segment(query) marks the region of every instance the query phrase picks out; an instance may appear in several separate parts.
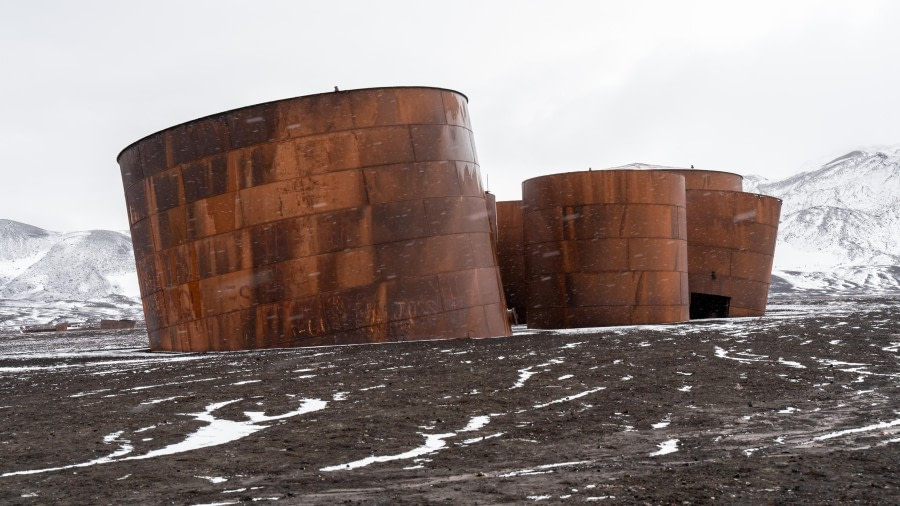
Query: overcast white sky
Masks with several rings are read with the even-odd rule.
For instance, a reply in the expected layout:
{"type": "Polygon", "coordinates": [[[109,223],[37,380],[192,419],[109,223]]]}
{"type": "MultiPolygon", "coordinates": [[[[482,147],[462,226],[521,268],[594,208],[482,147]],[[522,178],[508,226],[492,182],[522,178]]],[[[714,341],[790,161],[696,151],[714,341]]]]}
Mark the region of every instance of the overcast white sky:
{"type": "Polygon", "coordinates": [[[0,2],[0,216],[58,231],[128,227],[116,156],[122,148],[149,133],[202,116],[265,101],[341,89],[401,85],[449,87],[467,94],[482,168],[499,200],[519,199],[521,180],[544,174],[641,162],[731,171],[779,179],[861,146],[900,144],[900,1],[547,1],[235,1],[40,1],[0,2]]]}

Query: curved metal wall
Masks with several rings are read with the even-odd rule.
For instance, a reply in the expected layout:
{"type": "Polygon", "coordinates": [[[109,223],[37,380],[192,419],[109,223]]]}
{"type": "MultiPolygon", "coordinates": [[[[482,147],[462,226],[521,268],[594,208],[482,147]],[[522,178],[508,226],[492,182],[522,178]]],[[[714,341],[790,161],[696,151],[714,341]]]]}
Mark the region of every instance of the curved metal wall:
{"type": "Polygon", "coordinates": [[[266,103],[209,116],[161,131],[130,145],[119,155],[151,348],[157,350],[205,351],[401,340],[510,335],[493,251],[466,98],[455,91],[430,88],[381,88],[321,94],[266,103]]]}
{"type": "Polygon", "coordinates": [[[706,189],[711,190],[742,191],[742,185],[743,177],[738,174],[720,171],[703,170],[695,169],[661,169],[666,172],[677,173],[683,175],[685,179],[685,190],[706,189]]]}
{"type": "Polygon", "coordinates": [[[612,325],[669,323],[687,320],[689,307],[684,177],[678,174],[655,171],[629,170],[609,170],[565,173],[534,178],[523,182],[523,221],[528,293],[527,314],[528,326],[538,328],[561,328],[612,325]]]}
{"type": "Polygon", "coordinates": [[[490,192],[486,191],[484,195],[487,210],[487,214],[491,236],[491,240],[495,253],[497,249],[498,232],[497,209],[497,205],[496,196],[490,192]]]}
{"type": "Polygon", "coordinates": [[[525,266],[525,253],[522,218],[522,201],[501,201],[496,204],[498,231],[497,253],[500,272],[505,296],[508,306],[515,311],[517,320],[521,323],[526,322],[527,314],[527,290],[525,266]]]}
{"type": "Polygon", "coordinates": [[[761,316],[765,312],[782,201],[773,197],[743,192],[708,190],[687,190],[686,195],[687,211],[689,285],[691,293],[730,297],[728,314],[703,315],[725,317],[761,316]]]}

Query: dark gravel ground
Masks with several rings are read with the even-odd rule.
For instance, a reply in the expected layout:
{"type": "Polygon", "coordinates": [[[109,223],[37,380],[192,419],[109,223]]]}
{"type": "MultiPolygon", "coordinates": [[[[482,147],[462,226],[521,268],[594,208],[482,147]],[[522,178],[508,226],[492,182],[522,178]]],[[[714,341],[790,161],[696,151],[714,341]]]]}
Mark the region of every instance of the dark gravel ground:
{"type": "Polygon", "coordinates": [[[141,332],[114,331],[35,335],[0,332],[0,502],[11,504],[95,504],[124,503],[223,504],[243,502],[316,503],[517,503],[541,502],[787,504],[900,503],[900,297],[791,298],[778,297],[765,318],[707,321],[676,325],[538,332],[522,329],[513,338],[422,342],[215,354],[150,354],[141,332]]]}

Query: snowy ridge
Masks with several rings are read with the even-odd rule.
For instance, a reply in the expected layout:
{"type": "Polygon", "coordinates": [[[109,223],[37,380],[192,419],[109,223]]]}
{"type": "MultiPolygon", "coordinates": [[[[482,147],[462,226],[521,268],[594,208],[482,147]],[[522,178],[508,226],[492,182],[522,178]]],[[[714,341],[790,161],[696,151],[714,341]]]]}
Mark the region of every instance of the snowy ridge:
{"type": "Polygon", "coordinates": [[[800,173],[780,181],[770,181],[758,176],[749,176],[744,179],[744,190],[774,196],[783,199],[780,229],[775,255],[772,291],[803,290],[866,292],[900,291],[900,147],[879,150],[855,150],[827,163],[817,170],[800,173]]]}
{"type": "Polygon", "coordinates": [[[25,224],[9,220],[0,219],[0,288],[30,266],[46,253],[58,239],[58,234],[25,224]]]}
{"type": "Polygon", "coordinates": [[[133,298],[139,295],[131,238],[119,232],[101,230],[67,233],[49,232],[36,227],[8,220],[0,220],[0,299],[52,301],[73,300],[89,301],[121,296],[133,298]]]}

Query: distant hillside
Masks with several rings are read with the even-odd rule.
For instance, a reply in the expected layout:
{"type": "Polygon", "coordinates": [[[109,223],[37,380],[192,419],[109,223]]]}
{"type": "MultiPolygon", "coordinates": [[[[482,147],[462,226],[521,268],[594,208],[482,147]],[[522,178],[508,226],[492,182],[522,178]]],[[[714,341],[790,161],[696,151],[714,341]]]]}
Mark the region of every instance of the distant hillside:
{"type": "Polygon", "coordinates": [[[745,177],[744,190],[775,196],[783,200],[780,230],[775,260],[775,274],[781,279],[773,285],[773,291],[789,289],[830,291],[837,290],[860,292],[900,290],[900,148],[878,151],[853,151],[826,164],[817,170],[801,173],[779,181],[771,181],[755,176],[745,177]]]}
{"type": "Polygon", "coordinates": [[[133,298],[139,296],[132,246],[129,236],[119,232],[101,230],[67,233],[50,232],[33,226],[9,220],[0,220],[0,299],[33,300],[51,301],[56,300],[99,300],[124,296],[133,298]]]}

